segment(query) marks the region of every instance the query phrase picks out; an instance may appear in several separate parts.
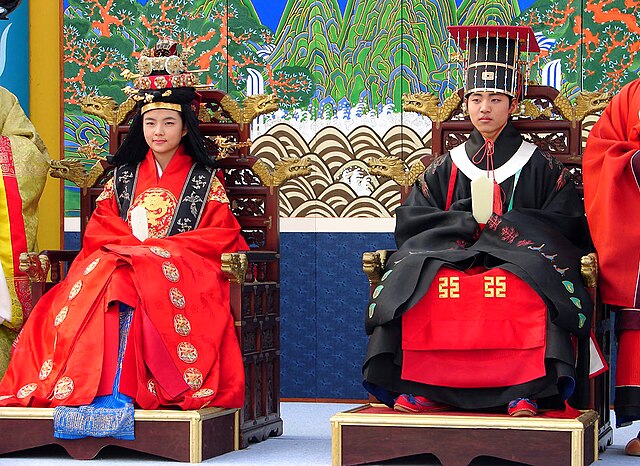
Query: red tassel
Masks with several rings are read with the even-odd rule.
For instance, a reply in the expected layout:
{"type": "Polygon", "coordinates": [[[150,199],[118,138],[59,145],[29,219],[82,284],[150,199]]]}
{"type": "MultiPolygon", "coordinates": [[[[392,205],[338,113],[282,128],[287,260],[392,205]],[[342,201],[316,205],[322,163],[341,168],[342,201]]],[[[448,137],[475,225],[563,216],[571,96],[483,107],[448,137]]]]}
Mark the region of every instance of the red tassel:
{"type": "Polygon", "coordinates": [[[493,185],[493,211],[496,215],[501,216],[503,212],[502,198],[501,193],[501,188],[499,184],[494,180],[493,185]]]}

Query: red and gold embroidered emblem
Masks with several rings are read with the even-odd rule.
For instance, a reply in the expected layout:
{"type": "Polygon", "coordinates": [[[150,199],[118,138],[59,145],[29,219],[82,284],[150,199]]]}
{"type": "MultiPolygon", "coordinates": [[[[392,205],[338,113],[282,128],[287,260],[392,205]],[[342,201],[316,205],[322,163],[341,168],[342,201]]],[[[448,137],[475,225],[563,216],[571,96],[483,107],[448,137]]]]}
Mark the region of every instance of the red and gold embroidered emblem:
{"type": "Polygon", "coordinates": [[[171,258],[171,253],[165,249],[162,248],[157,246],[153,246],[149,248],[152,253],[158,256],[166,259],[171,258]]]}
{"type": "Polygon", "coordinates": [[[20,388],[16,395],[16,397],[20,399],[25,398],[35,391],[37,387],[37,383],[29,383],[20,388]]]}
{"type": "Polygon", "coordinates": [[[78,294],[81,291],[83,284],[82,280],[78,280],[73,286],[70,291],[68,297],[69,301],[73,300],[78,294]]]}
{"type": "Polygon", "coordinates": [[[149,379],[147,383],[147,390],[155,396],[157,396],[156,388],[154,379],[149,379]]]}
{"type": "Polygon", "coordinates": [[[54,390],[54,398],[59,399],[57,400],[62,400],[68,397],[74,390],[74,385],[73,380],[69,377],[62,377],[56,384],[54,390]]]}
{"type": "Polygon", "coordinates": [[[204,388],[195,392],[192,396],[195,398],[202,398],[210,396],[211,396],[216,392],[212,389],[206,388],[204,388]]]}
{"type": "Polygon", "coordinates": [[[162,265],[162,270],[164,275],[169,281],[174,283],[178,282],[180,278],[180,274],[177,268],[173,263],[169,262],[164,262],[162,265]]]}
{"type": "Polygon", "coordinates": [[[186,383],[190,386],[192,390],[196,391],[200,389],[202,385],[203,381],[203,375],[198,369],[194,368],[188,368],[184,373],[183,377],[186,383]]]}
{"type": "Polygon", "coordinates": [[[39,379],[41,380],[45,380],[50,374],[52,370],[53,366],[53,361],[54,360],[50,359],[44,362],[41,367],[39,374],[39,379]]]}
{"type": "Polygon", "coordinates": [[[83,273],[85,276],[92,272],[96,267],[100,261],[101,259],[99,258],[97,258],[91,262],[85,269],[83,273]]]}
{"type": "Polygon", "coordinates": [[[148,230],[150,238],[163,238],[167,236],[178,202],[175,196],[167,189],[155,187],[146,190],[135,198],[127,214],[127,221],[130,228],[131,224],[130,212],[139,205],[145,208],[147,215],[148,230]]]}
{"type": "Polygon", "coordinates": [[[215,175],[212,181],[207,200],[210,201],[214,200],[223,203],[229,203],[228,197],[224,188],[217,177],[215,175]]]}
{"type": "Polygon", "coordinates": [[[68,306],[64,306],[58,313],[55,318],[54,322],[54,326],[57,327],[66,319],[68,312],[68,306]]]}
{"type": "Polygon", "coordinates": [[[180,314],[176,314],[174,317],[174,328],[177,333],[182,336],[187,336],[191,333],[191,328],[190,321],[184,315],[180,314]]]}
{"type": "Polygon", "coordinates": [[[180,290],[174,287],[170,289],[169,294],[170,299],[172,303],[176,308],[180,309],[184,309],[185,305],[186,307],[186,302],[184,296],[180,290]]]}
{"type": "Polygon", "coordinates": [[[103,190],[98,197],[96,201],[97,202],[99,202],[103,200],[112,198],[114,196],[113,179],[113,177],[106,182],[103,190]]]}
{"type": "Polygon", "coordinates": [[[194,345],[188,342],[180,342],[177,347],[177,352],[179,359],[186,363],[191,364],[196,362],[198,358],[198,354],[197,350],[194,345]]]}

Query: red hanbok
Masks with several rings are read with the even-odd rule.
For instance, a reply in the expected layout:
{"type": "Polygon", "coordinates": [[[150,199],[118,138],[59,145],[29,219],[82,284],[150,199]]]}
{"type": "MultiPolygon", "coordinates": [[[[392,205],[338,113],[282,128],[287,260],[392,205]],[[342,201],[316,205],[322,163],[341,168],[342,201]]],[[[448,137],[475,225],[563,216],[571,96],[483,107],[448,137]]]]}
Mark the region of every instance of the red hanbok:
{"type": "Polygon", "coordinates": [[[0,385],[0,405],[46,407],[88,405],[97,396],[111,394],[117,366],[119,306],[123,303],[134,308],[121,369],[120,392],[131,397],[137,406],[146,409],[175,406],[185,409],[196,409],[207,406],[242,407],[244,394],[244,369],[229,305],[229,286],[221,271],[220,255],[246,246],[240,235],[240,228],[230,209],[224,189],[215,176],[197,229],[171,236],[167,234],[193,160],[179,148],[160,178],[153,154],[149,152],[140,166],[131,209],[142,204],[148,213],[149,238],[141,242],[132,233],[130,223],[120,218],[112,183],[107,184],[87,227],[81,252],[71,267],[65,280],[44,296],[36,306],[16,342],[9,368],[0,385]]]}

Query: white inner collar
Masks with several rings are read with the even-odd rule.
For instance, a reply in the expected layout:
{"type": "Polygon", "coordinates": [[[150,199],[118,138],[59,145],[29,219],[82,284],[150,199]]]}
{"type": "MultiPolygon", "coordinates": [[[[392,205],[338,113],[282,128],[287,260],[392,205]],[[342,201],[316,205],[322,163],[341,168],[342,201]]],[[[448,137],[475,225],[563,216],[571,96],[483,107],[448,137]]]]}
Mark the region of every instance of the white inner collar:
{"type": "MultiPolygon", "coordinates": [[[[494,170],[495,181],[499,184],[515,174],[519,170],[527,163],[538,146],[534,144],[523,141],[516,152],[505,164],[494,170]]],[[[467,142],[456,147],[450,151],[451,158],[460,171],[472,181],[482,176],[490,178],[490,171],[481,169],[474,164],[467,155],[465,148],[467,142]]]]}

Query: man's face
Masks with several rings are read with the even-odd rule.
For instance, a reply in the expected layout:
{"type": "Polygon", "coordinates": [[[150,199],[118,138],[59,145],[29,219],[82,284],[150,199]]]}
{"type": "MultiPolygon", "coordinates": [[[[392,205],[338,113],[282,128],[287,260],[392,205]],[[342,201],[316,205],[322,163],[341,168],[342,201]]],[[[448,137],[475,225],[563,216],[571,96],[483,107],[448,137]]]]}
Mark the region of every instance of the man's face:
{"type": "Polygon", "coordinates": [[[510,105],[509,98],[506,94],[487,92],[477,92],[469,95],[467,102],[467,107],[471,121],[474,126],[482,135],[486,139],[490,139],[494,141],[498,136],[506,124],[517,103],[514,98],[510,105]]]}

